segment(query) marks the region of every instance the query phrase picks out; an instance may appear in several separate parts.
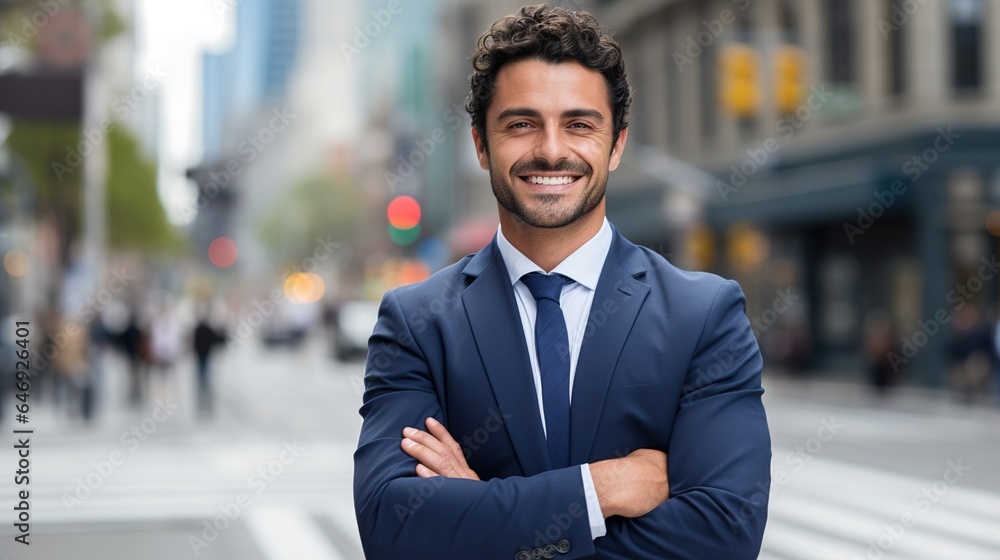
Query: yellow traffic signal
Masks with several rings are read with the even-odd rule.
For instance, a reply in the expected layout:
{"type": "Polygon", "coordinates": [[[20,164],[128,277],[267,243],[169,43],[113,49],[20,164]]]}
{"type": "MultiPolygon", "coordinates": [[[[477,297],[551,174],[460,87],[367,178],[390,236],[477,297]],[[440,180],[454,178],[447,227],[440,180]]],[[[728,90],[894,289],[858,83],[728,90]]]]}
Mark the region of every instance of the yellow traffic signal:
{"type": "Polygon", "coordinates": [[[773,62],[775,74],[774,90],[776,107],[781,113],[788,114],[793,113],[804,103],[806,95],[805,78],[805,70],[806,60],[804,50],[792,45],[781,45],[775,50],[773,62]]]}
{"type": "Polygon", "coordinates": [[[760,103],[759,58],[757,51],[749,45],[740,43],[731,43],[722,48],[720,54],[720,81],[719,97],[722,108],[739,117],[754,117],[758,111],[760,103]]]}

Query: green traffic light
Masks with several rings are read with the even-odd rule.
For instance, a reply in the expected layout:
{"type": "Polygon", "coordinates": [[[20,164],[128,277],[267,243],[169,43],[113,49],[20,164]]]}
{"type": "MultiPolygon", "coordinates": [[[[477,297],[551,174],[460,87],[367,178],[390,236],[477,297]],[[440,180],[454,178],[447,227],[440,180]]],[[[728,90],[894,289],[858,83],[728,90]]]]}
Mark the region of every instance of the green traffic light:
{"type": "Polygon", "coordinates": [[[388,234],[391,240],[398,245],[406,246],[411,244],[417,240],[420,236],[421,228],[419,224],[411,228],[406,229],[396,228],[390,224],[388,227],[388,234]]]}

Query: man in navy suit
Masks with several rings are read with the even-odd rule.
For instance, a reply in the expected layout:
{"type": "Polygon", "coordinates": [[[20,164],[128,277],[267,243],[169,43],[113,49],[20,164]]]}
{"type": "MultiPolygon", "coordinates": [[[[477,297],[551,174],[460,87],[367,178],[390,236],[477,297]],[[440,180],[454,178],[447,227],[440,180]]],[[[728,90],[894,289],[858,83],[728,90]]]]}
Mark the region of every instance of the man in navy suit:
{"type": "Polygon", "coordinates": [[[393,289],[384,296],[369,347],[360,439],[355,456],[354,503],[366,557],[379,560],[459,558],[526,560],[543,558],[684,559],[756,559],[765,525],[769,487],[770,440],[761,398],[761,358],[737,283],[708,274],[680,271],[654,252],[630,243],[605,219],[605,192],[609,172],[617,168],[628,136],[626,118],[631,97],[619,46],[588,13],[533,5],[495,23],[478,43],[469,104],[473,141],[498,202],[500,227],[491,244],[418,284],[393,289]]]}

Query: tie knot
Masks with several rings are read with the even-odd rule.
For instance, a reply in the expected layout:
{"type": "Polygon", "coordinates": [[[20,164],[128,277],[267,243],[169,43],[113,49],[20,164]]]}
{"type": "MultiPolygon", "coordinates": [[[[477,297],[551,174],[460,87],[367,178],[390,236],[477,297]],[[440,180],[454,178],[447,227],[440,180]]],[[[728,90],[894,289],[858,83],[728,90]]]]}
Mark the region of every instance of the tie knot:
{"type": "Polygon", "coordinates": [[[521,281],[528,287],[535,300],[545,299],[549,299],[553,301],[558,305],[562,287],[569,279],[559,274],[545,274],[537,272],[532,272],[521,277],[521,281]]]}

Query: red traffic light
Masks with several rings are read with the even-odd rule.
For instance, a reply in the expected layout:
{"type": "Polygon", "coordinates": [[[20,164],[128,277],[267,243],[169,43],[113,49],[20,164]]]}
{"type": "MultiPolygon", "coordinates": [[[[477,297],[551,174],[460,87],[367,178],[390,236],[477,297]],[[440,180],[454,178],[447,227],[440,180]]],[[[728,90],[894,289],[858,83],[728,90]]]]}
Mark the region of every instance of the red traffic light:
{"type": "Polygon", "coordinates": [[[390,202],[387,211],[387,216],[390,224],[397,229],[410,229],[418,225],[421,217],[421,211],[420,204],[412,197],[403,195],[395,198],[390,202]]]}

